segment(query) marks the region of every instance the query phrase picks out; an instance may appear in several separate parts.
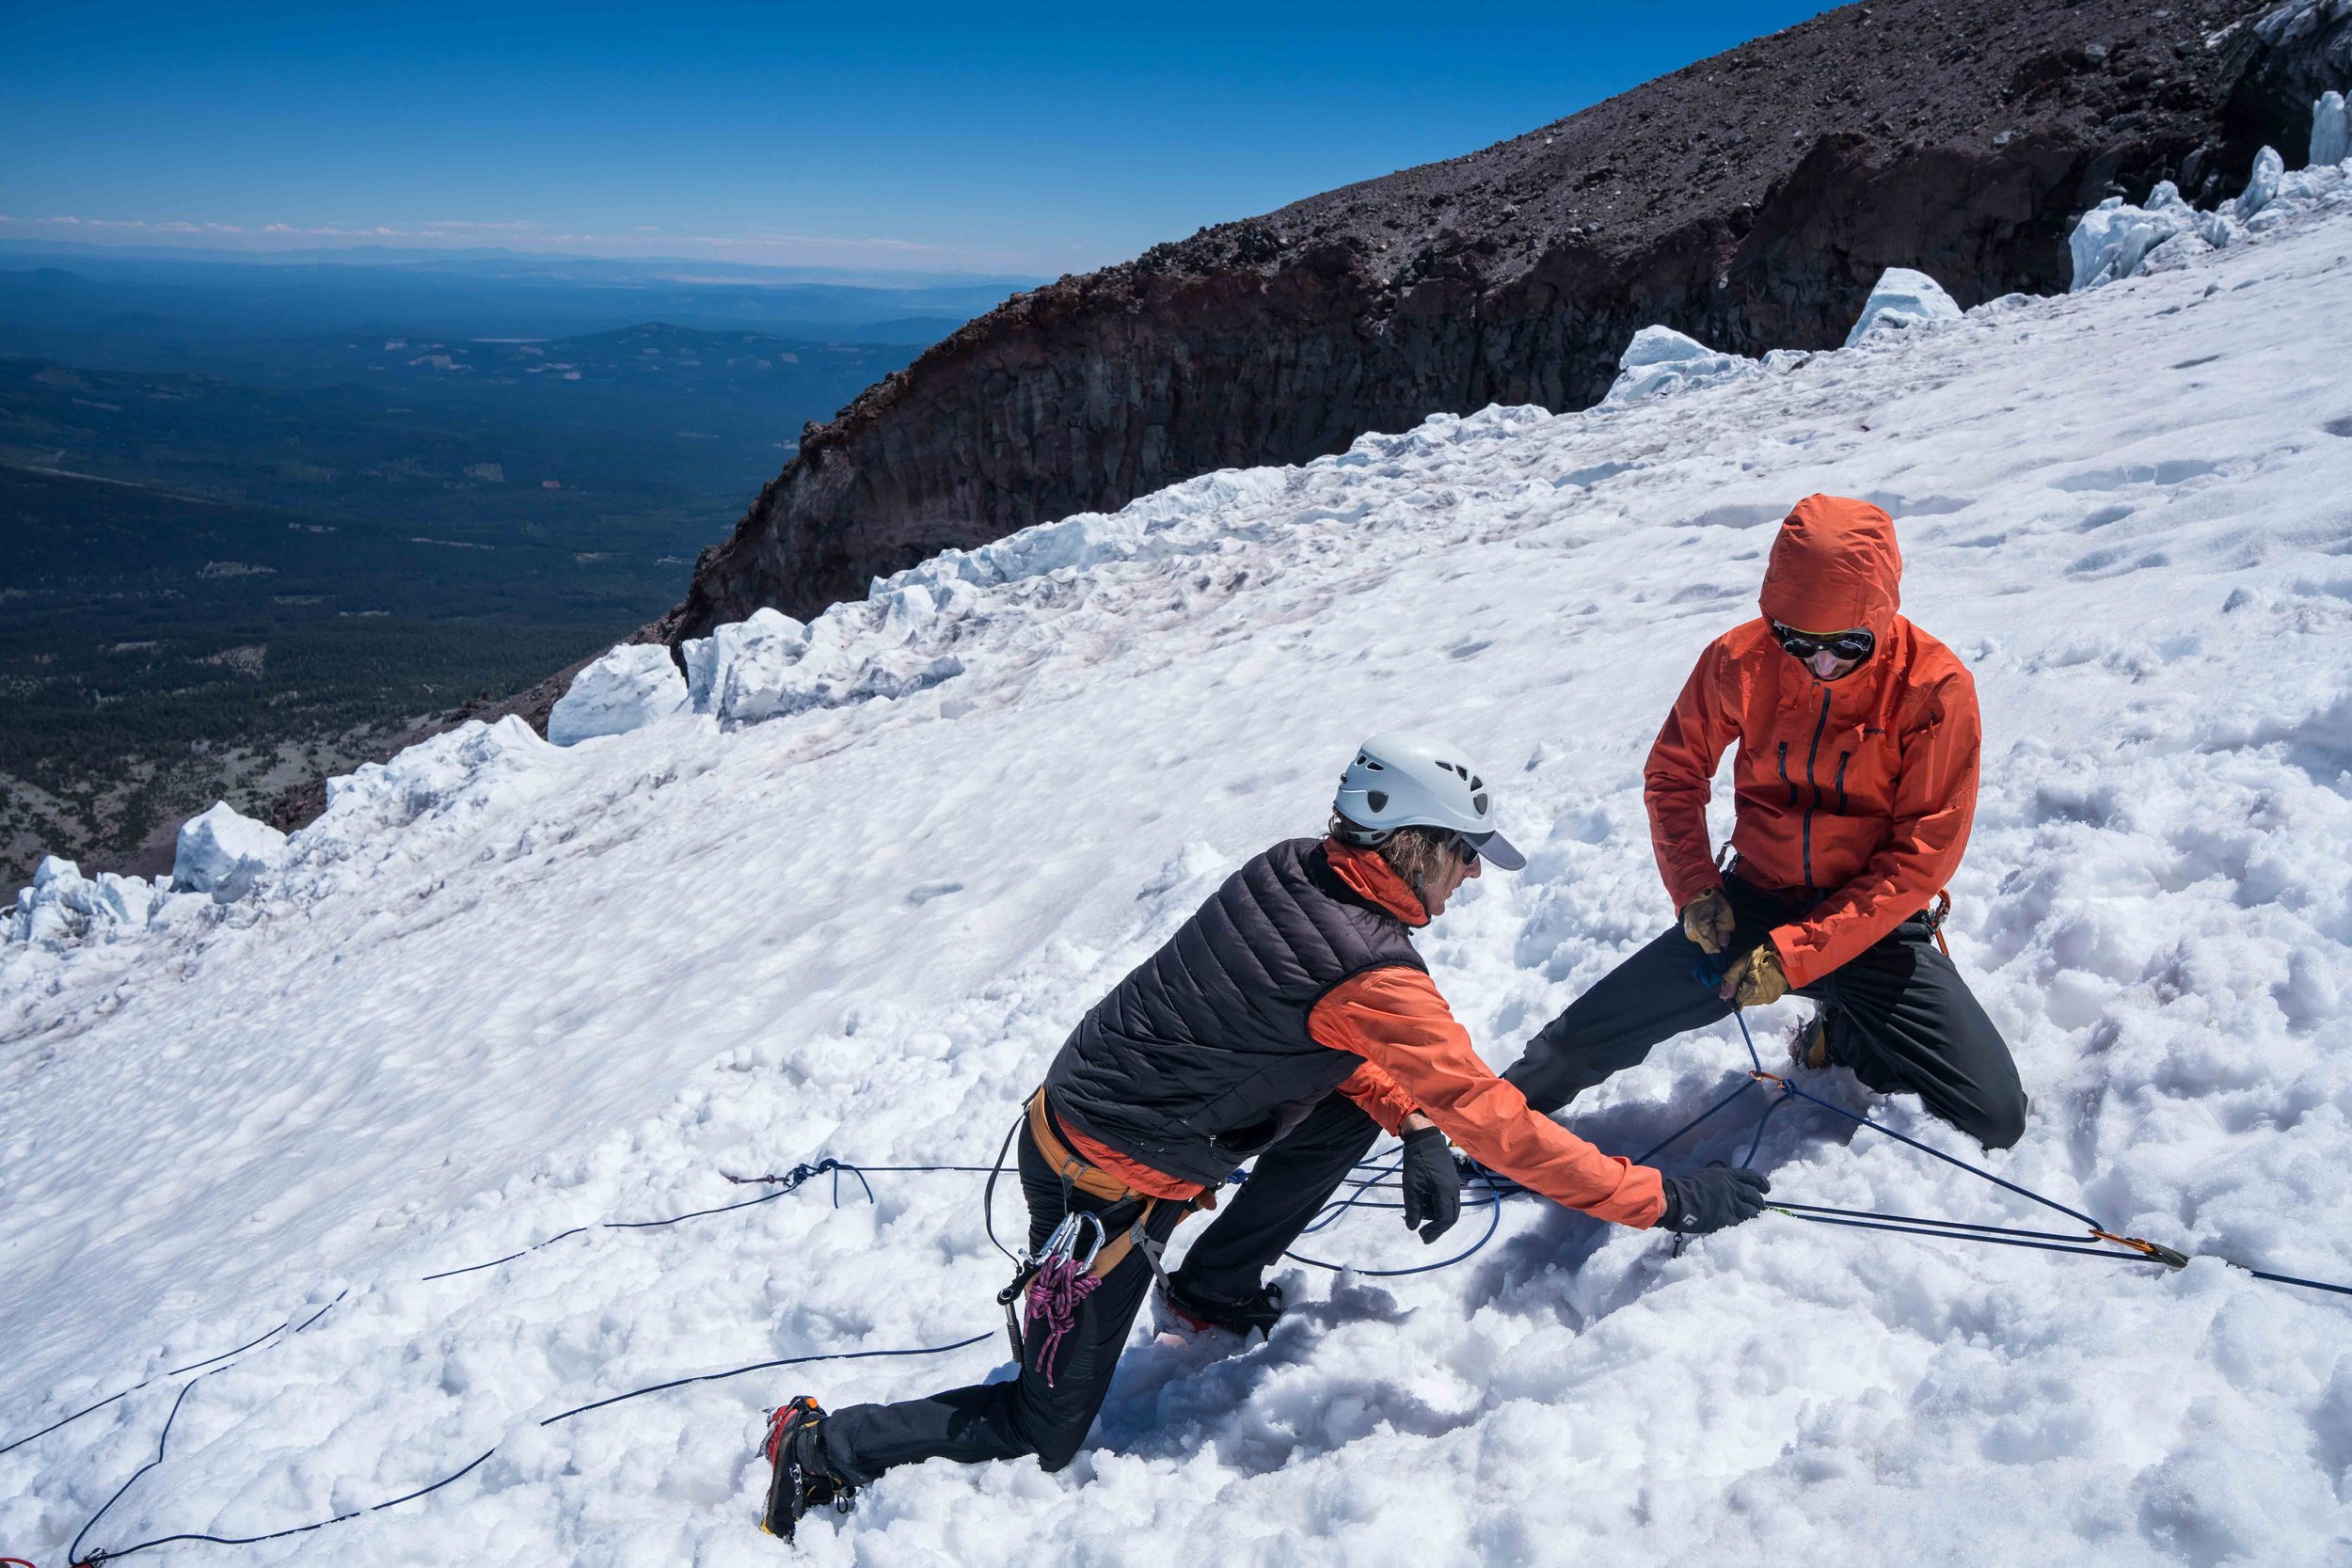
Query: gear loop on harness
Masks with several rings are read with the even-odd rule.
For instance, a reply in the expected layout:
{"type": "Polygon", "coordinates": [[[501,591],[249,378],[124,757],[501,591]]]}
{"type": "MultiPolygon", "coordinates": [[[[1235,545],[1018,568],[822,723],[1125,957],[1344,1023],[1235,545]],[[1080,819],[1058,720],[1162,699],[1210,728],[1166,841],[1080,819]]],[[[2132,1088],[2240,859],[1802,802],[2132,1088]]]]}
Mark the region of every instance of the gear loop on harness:
{"type": "Polygon", "coordinates": [[[1947,959],[1952,956],[1942,928],[1951,913],[1952,902],[1947,889],[1940,889],[1929,908],[1923,913],[1928,922],[1930,932],[1939,949],[1947,959]]]}

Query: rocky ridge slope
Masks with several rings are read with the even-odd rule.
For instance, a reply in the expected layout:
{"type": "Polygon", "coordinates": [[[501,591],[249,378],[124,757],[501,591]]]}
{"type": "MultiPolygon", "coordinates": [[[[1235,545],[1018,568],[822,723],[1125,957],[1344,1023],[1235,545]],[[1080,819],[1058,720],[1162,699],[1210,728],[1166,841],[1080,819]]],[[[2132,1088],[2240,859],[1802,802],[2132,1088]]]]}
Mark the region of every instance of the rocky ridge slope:
{"type": "Polygon", "coordinates": [[[1138,494],[1218,467],[1302,461],[1343,449],[1356,436],[1500,402],[1568,409],[1595,402],[1634,330],[1660,322],[1739,353],[1837,343],[1883,267],[1921,267],[1967,306],[2005,293],[2061,291],[2071,220],[2108,193],[2137,197],[2167,177],[2196,198],[2235,189],[2261,142],[2301,148],[2312,99],[2352,53],[2352,21],[2341,0],[2186,0],[2167,9],[2113,0],[1879,0],[1836,10],[1665,76],[1563,120],[1477,152],[1337,190],[1009,300],[803,434],[798,454],[697,569],[688,598],[648,634],[676,642],[767,604],[802,617],[943,547],[971,547],[1042,519],[1119,506],[1138,494]]]}

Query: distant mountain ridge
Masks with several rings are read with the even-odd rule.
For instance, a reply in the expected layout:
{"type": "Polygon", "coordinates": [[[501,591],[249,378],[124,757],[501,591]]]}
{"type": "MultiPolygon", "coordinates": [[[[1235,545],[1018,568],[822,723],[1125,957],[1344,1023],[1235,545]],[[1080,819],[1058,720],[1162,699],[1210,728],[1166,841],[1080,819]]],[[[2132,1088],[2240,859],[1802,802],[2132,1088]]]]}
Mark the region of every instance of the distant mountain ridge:
{"type": "Polygon", "coordinates": [[[1116,507],[1137,495],[1217,467],[1298,462],[1439,412],[1526,402],[1566,410],[1597,400],[1634,330],[1660,322],[1737,352],[1836,344],[1884,266],[1925,269],[1966,306],[2010,291],[2055,293],[2067,282],[2064,238],[2074,215],[2111,192],[2137,195],[2169,176],[2195,195],[2236,186],[2262,141],[2299,150],[2312,100],[2346,53],[2347,8],[2256,0],[2191,0],[2154,9],[2127,0],[1876,0],[1841,8],[1667,75],[1551,125],[1473,153],[1318,196],[1010,299],[870,388],[833,421],[812,427],[726,541],[704,552],[687,598],[648,635],[676,641],[770,604],[803,617],[944,547],[971,547],[1043,519],[1116,507]]]}

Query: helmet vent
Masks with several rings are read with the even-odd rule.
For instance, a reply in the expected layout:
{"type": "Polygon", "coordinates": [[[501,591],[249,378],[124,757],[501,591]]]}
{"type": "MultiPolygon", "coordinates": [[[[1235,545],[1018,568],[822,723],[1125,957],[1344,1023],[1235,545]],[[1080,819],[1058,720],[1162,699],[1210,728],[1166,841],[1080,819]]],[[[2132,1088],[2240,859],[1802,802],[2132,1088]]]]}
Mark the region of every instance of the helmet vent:
{"type": "MultiPolygon", "coordinates": [[[[1473,776],[1469,780],[1470,787],[1473,791],[1479,791],[1484,789],[1483,780],[1473,776]]],[[[1484,812],[1485,808],[1482,803],[1478,809],[1484,812]]]]}
{"type": "Polygon", "coordinates": [[[1375,813],[1382,812],[1387,809],[1389,798],[1386,792],[1378,791],[1369,791],[1366,796],[1366,802],[1375,813]]]}
{"type": "Polygon", "coordinates": [[[1483,816],[1487,812],[1488,800],[1487,795],[1482,792],[1473,795],[1471,802],[1474,810],[1483,816]]]}

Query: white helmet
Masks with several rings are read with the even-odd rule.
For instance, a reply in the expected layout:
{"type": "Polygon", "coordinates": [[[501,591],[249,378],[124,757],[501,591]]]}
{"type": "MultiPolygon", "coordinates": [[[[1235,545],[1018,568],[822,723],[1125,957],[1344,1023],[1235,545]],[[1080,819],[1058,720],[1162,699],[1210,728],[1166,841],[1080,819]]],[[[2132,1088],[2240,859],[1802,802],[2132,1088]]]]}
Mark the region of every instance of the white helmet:
{"type": "Polygon", "coordinates": [[[1525,866],[1525,857],[1497,831],[1491,796],[1479,771],[1453,746],[1425,736],[1386,733],[1364,741],[1343,776],[1332,806],[1343,821],[1339,836],[1360,847],[1377,846],[1403,826],[1427,826],[1455,830],[1472,850],[1500,869],[1518,870],[1525,866]]]}

